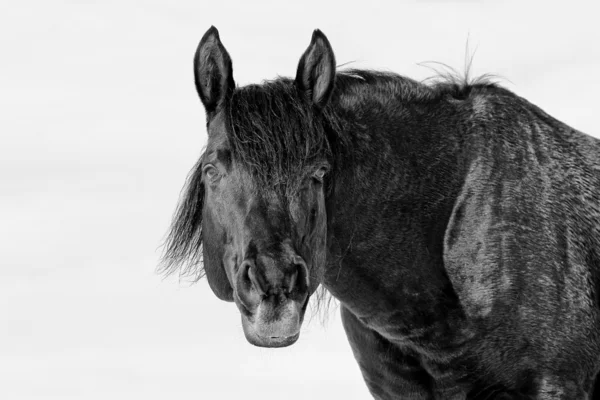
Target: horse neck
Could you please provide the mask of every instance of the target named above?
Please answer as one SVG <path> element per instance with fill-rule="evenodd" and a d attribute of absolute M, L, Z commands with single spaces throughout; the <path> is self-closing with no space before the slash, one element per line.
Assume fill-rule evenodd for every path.
<path fill-rule="evenodd" d="M 416 209 L 433 211 L 447 203 L 457 192 L 463 182 L 465 165 L 461 152 L 464 137 L 456 109 L 445 97 L 426 94 L 422 96 L 411 96 L 407 99 L 402 99 L 402 93 L 393 92 L 384 95 L 370 91 L 360 100 L 361 93 L 355 94 L 358 99 L 343 102 L 353 107 L 342 107 L 339 101 L 336 113 L 338 124 L 343 129 L 338 136 L 345 137 L 346 146 L 338 152 L 335 192 L 336 197 L 344 198 L 339 205 L 358 208 L 362 204 L 381 204 L 387 202 L 402 204 L 407 211 Z"/>
<path fill-rule="evenodd" d="M 328 202 L 330 246 L 329 264 L 336 265 L 351 251 L 353 268 L 360 268 L 374 262 L 373 253 L 387 252 L 390 258 L 399 256 L 394 251 L 439 256 L 447 223 L 456 197 L 463 183 L 465 165 L 460 154 L 462 134 L 452 103 L 440 96 L 403 98 L 401 92 L 383 94 L 368 90 L 362 97 L 359 91 L 351 101 L 340 96 L 335 114 L 339 126 L 343 128 L 339 135 L 345 138 L 346 146 L 338 152 L 337 167 L 334 176 L 333 190 Z M 338 279 L 329 273 L 330 290 Z M 424 260 L 423 263 L 435 268 L 433 260 Z M 397 247 L 402 240 L 402 248 Z"/>

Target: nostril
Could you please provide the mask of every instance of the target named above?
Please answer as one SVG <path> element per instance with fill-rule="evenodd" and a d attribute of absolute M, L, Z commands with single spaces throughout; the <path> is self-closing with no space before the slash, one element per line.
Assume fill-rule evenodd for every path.
<path fill-rule="evenodd" d="M 248 279 L 251 283 L 252 287 L 257 291 L 259 295 L 263 296 L 266 295 L 267 290 L 267 286 L 265 281 L 261 274 L 257 270 L 255 265 L 252 262 L 244 261 L 248 263 L 247 271 Z"/>
<path fill-rule="evenodd" d="M 239 282 L 243 283 L 246 288 L 249 288 L 252 284 L 249 274 L 250 267 L 252 266 L 252 262 L 248 260 L 244 260 L 240 266 L 239 269 L 238 273 L 240 277 L 238 282 Z"/>
<path fill-rule="evenodd" d="M 236 281 L 236 291 L 239 302 L 240 310 L 247 316 L 254 312 L 264 296 L 262 287 L 259 283 L 256 273 L 256 267 L 253 260 L 249 259 L 242 261 L 238 268 L 235 279 Z"/>
<path fill-rule="evenodd" d="M 309 274 L 308 269 L 306 264 L 302 258 L 298 256 L 295 258 L 294 262 L 296 265 L 296 270 L 293 274 L 291 280 L 290 291 L 297 288 L 298 290 L 303 291 L 307 291 L 310 283 L 309 278 Z"/>
<path fill-rule="evenodd" d="M 289 276 L 288 281 L 287 289 L 288 293 L 293 291 L 296 285 L 297 279 L 300 271 L 297 269 Z"/>

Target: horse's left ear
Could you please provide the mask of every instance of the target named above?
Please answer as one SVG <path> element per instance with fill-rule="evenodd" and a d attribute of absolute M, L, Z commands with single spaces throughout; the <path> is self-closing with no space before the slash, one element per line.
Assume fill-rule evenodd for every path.
<path fill-rule="evenodd" d="M 302 56 L 299 62 L 295 81 L 298 88 L 306 93 L 307 97 L 312 103 L 321 108 L 325 106 L 333 90 L 335 77 L 335 58 L 333 50 L 327 38 L 320 30 L 316 29 L 313 33 L 310 45 Z"/>
<path fill-rule="evenodd" d="M 222 43 L 219 36 L 218 30 L 213 25 L 203 36 L 196 51 L 194 59 L 194 65 L 195 85 L 201 100 L 207 112 L 210 113 L 216 110 L 234 90 L 235 84 L 233 79 L 231 58 Z"/>

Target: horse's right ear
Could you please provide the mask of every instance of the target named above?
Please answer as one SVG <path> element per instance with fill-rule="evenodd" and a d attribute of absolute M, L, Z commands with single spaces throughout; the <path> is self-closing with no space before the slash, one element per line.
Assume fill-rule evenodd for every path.
<path fill-rule="evenodd" d="M 232 66 L 231 59 L 220 39 L 218 31 L 213 25 L 203 36 L 196 51 L 194 59 L 194 71 L 196 88 L 207 113 L 212 113 L 230 96 L 235 86 L 232 73 Z"/>
<path fill-rule="evenodd" d="M 307 97 L 312 103 L 321 108 L 325 106 L 333 90 L 335 77 L 335 71 L 336 65 L 333 50 L 327 38 L 320 30 L 316 29 L 313 33 L 310 45 L 304 53 L 299 62 L 295 82 L 298 88 L 305 93 Z"/>

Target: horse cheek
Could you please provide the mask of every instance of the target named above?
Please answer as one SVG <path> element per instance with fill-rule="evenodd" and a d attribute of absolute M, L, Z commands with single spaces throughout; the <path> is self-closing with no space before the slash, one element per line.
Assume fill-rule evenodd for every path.
<path fill-rule="evenodd" d="M 203 219 L 203 257 L 204 269 L 209 285 L 216 296 L 221 300 L 233 302 L 233 289 L 227 276 L 225 268 L 223 264 L 225 248 L 225 243 L 220 242 L 220 238 L 224 236 L 219 234 L 217 228 L 210 217 Z"/>

